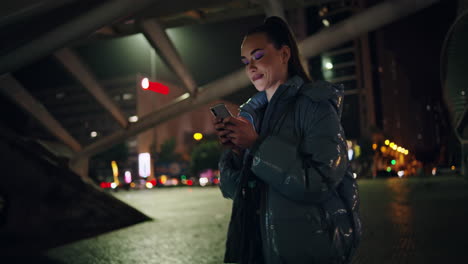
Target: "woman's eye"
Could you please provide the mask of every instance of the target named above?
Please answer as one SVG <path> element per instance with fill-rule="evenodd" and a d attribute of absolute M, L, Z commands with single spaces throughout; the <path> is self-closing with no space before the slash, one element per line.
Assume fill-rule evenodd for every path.
<path fill-rule="evenodd" d="M 244 65 L 248 65 L 249 63 L 248 59 L 244 58 L 242 58 L 241 61 Z"/>
<path fill-rule="evenodd" d="M 260 59 L 264 56 L 264 52 L 262 51 L 260 52 L 258 52 L 253 55 L 253 57 L 255 60 L 259 60 Z"/>

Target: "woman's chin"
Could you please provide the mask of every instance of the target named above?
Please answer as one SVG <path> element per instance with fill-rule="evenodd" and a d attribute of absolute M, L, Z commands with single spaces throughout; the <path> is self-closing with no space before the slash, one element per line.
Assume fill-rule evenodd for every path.
<path fill-rule="evenodd" d="M 254 82 L 254 85 L 256 89 L 256 90 L 260 92 L 265 90 L 265 86 L 261 84 L 255 84 Z"/>

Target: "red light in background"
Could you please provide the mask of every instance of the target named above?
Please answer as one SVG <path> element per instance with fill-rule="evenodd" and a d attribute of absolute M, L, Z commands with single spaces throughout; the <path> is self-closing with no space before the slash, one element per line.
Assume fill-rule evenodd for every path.
<path fill-rule="evenodd" d="M 107 182 L 101 182 L 100 185 L 101 188 L 111 188 L 111 183 Z"/>
<path fill-rule="evenodd" d="M 193 185 L 193 181 L 191 180 L 187 180 L 187 185 L 192 186 Z"/>
<path fill-rule="evenodd" d="M 219 183 L 219 179 L 218 178 L 214 178 L 213 181 L 214 184 L 218 184 Z"/>
<path fill-rule="evenodd" d="M 141 85 L 142 89 L 146 90 L 150 90 L 157 93 L 165 94 L 165 95 L 169 93 L 169 87 L 157 82 L 153 82 L 149 81 L 149 79 L 145 77 L 141 81 Z"/>

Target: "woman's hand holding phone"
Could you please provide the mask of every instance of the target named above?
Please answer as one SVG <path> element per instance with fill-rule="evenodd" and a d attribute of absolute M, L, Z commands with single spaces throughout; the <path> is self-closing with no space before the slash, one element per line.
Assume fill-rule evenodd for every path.
<path fill-rule="evenodd" d="M 228 136 L 232 131 L 229 130 L 225 128 L 226 124 L 224 123 L 222 118 L 214 118 L 213 121 L 213 127 L 214 125 L 216 135 L 217 135 L 220 142 L 223 146 L 230 147 L 236 154 L 241 155 L 242 153 L 242 149 L 235 145 Z"/>

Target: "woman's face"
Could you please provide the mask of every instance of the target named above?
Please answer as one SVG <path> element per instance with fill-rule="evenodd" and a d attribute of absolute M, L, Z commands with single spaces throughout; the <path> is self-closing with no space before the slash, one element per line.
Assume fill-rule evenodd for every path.
<path fill-rule="evenodd" d="M 290 51 L 288 46 L 284 46 L 280 49 L 276 49 L 273 44 L 269 42 L 267 35 L 264 33 L 255 33 L 244 38 L 244 40 L 241 46 L 241 61 L 245 66 L 246 74 L 258 91 L 265 91 L 269 89 L 275 90 L 278 86 L 286 81 L 288 76 L 288 62 L 290 55 Z"/>

